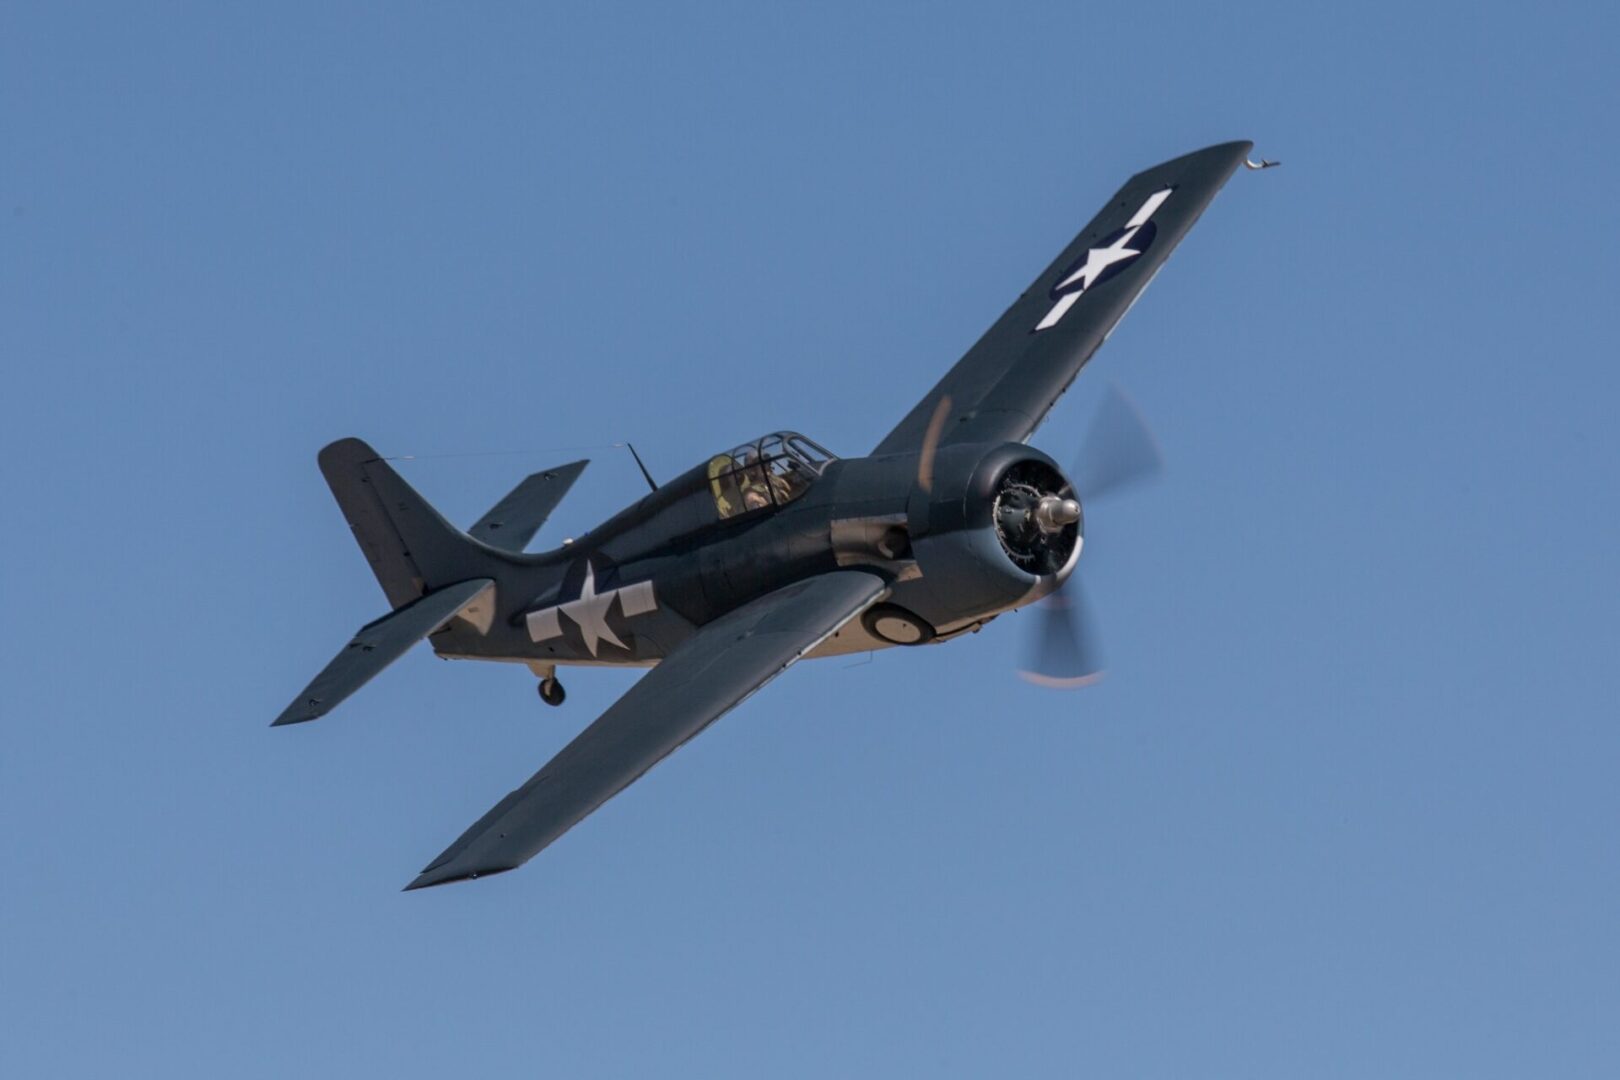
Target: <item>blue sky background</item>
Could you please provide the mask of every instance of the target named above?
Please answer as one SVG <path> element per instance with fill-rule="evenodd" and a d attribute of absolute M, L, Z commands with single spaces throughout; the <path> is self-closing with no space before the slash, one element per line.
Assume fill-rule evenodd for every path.
<path fill-rule="evenodd" d="M 10 1076 L 678 1075 L 1611 1076 L 1620 1070 L 1617 470 L 1615 15 L 1609 5 L 816 5 L 780 11 L 742 3 L 704 7 L 6 5 L 0 9 L 0 590 L 0 819 L 0 1073 Z M 665 477 L 750 435 L 792 426 L 849 455 L 871 447 L 1134 170 L 1226 138 L 1251 138 L 1284 168 L 1235 178 L 1036 440 L 1067 460 L 1106 382 L 1117 379 L 1151 418 L 1169 461 L 1162 484 L 1090 514 L 1085 577 L 1113 664 L 1101 686 L 1066 696 L 1015 679 L 1029 615 L 948 647 L 799 666 L 515 875 L 403 895 L 412 874 L 630 685 L 630 673 L 574 673 L 565 710 L 544 710 L 522 668 L 440 663 L 419 649 L 324 722 L 272 732 L 268 721 L 383 600 L 314 466 L 318 447 L 348 433 L 372 440 L 452 519 L 469 523 L 524 473 L 587 453 L 596 460 L 541 541 L 578 531 L 639 494 L 626 436 Z"/>

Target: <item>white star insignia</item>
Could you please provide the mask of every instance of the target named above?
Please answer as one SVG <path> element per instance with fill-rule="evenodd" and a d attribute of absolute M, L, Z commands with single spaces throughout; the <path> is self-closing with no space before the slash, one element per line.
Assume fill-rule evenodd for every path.
<path fill-rule="evenodd" d="M 1082 291 L 1092 285 L 1108 267 L 1141 254 L 1139 250 L 1127 246 L 1140 228 L 1134 227 L 1129 229 L 1112 244 L 1104 248 L 1095 248 L 1088 251 L 1085 263 L 1057 286 L 1060 291 L 1077 282 L 1081 282 Z"/>
<path fill-rule="evenodd" d="M 1084 262 L 1053 288 L 1054 293 L 1079 285 L 1070 292 L 1063 293 L 1034 329 L 1039 332 L 1056 325 L 1087 290 L 1091 288 L 1110 267 L 1131 260 L 1142 254 L 1142 250 L 1130 247 L 1130 243 L 1171 193 L 1171 189 L 1164 189 L 1149 196 L 1128 222 L 1120 236 L 1106 247 L 1088 249 Z"/>
<path fill-rule="evenodd" d="M 559 610 L 579 626 L 585 644 L 593 658 L 597 655 L 599 641 L 604 640 L 621 649 L 627 648 L 607 623 L 607 615 L 617 595 L 617 589 L 597 595 L 593 568 L 587 559 L 587 568 L 579 599 L 559 605 Z"/>

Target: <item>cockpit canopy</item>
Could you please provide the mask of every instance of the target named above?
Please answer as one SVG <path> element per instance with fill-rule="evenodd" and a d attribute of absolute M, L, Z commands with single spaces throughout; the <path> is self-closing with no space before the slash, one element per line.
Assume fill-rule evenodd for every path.
<path fill-rule="evenodd" d="M 777 432 L 710 459 L 707 466 L 709 484 L 720 518 L 724 519 L 787 503 L 801 496 L 835 457 L 823 448 L 798 433 Z"/>

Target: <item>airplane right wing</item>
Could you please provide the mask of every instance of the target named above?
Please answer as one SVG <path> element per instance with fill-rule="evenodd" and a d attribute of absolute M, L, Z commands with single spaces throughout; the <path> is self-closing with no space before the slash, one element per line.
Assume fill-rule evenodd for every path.
<path fill-rule="evenodd" d="M 861 570 L 838 570 L 781 588 L 707 624 L 678 647 L 532 777 L 480 819 L 406 887 L 410 890 L 493 874 L 518 867 L 887 593 L 885 580 Z"/>

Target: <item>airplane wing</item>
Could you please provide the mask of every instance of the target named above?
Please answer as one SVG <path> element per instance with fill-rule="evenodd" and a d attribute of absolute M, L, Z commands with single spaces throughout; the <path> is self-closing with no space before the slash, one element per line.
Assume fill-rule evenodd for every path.
<path fill-rule="evenodd" d="M 1132 177 L 1058 257 L 929 393 L 872 452 L 876 455 L 919 451 L 931 443 L 1025 441 L 1166 261 L 1171 252 L 1252 149 L 1251 141 L 1215 145 L 1159 165 Z"/>
<path fill-rule="evenodd" d="M 468 530 L 469 535 L 486 544 L 513 552 L 521 552 L 566 494 L 589 462 L 582 460 L 528 476 Z"/>
<path fill-rule="evenodd" d="M 876 575 L 856 570 L 840 570 L 789 586 L 755 600 L 710 623 L 677 648 L 531 778 L 481 818 L 407 886 L 407 890 L 494 874 L 518 867 L 888 592 L 886 583 Z"/>

